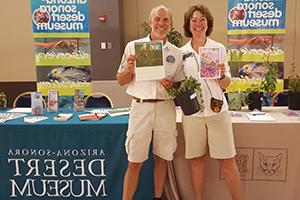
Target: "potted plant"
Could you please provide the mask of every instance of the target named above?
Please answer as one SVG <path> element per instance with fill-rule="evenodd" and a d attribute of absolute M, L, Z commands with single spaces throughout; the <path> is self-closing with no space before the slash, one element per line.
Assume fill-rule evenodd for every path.
<path fill-rule="evenodd" d="M 178 47 L 178 48 L 182 46 L 183 46 L 183 37 L 180 32 L 179 32 L 174 28 L 173 28 L 168 32 L 167 37 L 168 41 L 172 44 Z M 143 22 L 141 25 L 143 29 L 143 31 L 142 36 L 145 37 L 151 32 L 151 28 L 147 22 Z"/>
<path fill-rule="evenodd" d="M 226 94 L 225 92 L 226 98 L 227 96 L 229 110 L 241 110 L 242 104 L 242 93 L 240 93 L 240 89 L 236 87 L 238 86 L 232 82 L 231 81 L 231 85 L 226 89 Z M 237 77 L 238 76 L 238 72 L 241 65 L 242 55 L 243 57 L 243 52 L 237 49 L 228 49 L 227 51 L 228 59 L 228 63 L 230 67 L 231 76 L 233 77 Z"/>
<path fill-rule="evenodd" d="M 176 88 L 174 87 L 168 90 L 168 92 L 169 96 L 176 99 L 185 115 L 190 115 L 195 113 L 199 111 L 203 112 L 204 108 L 203 99 L 202 101 L 201 94 L 201 85 L 197 80 L 190 76 L 191 77 L 187 78 L 182 82 L 181 82 L 180 86 Z M 196 90 L 198 90 L 200 98 L 200 105 L 195 91 Z"/>
<path fill-rule="evenodd" d="M 274 64 L 269 61 L 269 55 L 266 55 L 266 59 L 263 63 L 262 65 L 267 71 L 266 75 L 265 76 L 260 83 L 261 84 L 257 84 L 251 85 L 251 88 L 248 88 L 246 92 L 247 92 L 247 100 L 250 111 L 256 109 L 261 110 L 262 106 L 262 102 L 264 99 L 265 105 L 272 105 L 274 92 L 276 90 L 278 66 Z"/>
<path fill-rule="evenodd" d="M 235 87 L 237 86 L 230 85 L 232 86 L 227 89 L 226 88 L 226 92 L 225 94 L 227 98 L 228 104 L 229 111 L 230 110 L 241 110 L 242 106 L 242 93 L 240 93 L 239 89 Z"/>
<path fill-rule="evenodd" d="M 239 74 L 239 70 L 241 66 L 241 62 L 243 54 L 243 52 L 237 49 L 229 49 L 227 50 L 228 60 L 228 64 L 229 64 L 232 77 L 238 77 Z"/>
<path fill-rule="evenodd" d="M 173 28 L 168 32 L 167 37 L 168 41 L 172 44 L 178 47 L 179 48 L 183 46 L 183 38 L 181 34 L 181 33 L 176 30 L 174 29 L 176 28 Z"/>
<path fill-rule="evenodd" d="M 263 68 L 264 66 L 267 70 L 267 72 L 261 83 L 262 91 L 264 92 L 263 96 L 264 104 L 268 106 L 274 105 L 273 104 L 273 96 L 276 89 L 278 72 L 278 66 L 269 62 L 269 58 L 267 58 L 267 61 L 263 63 Z"/>
<path fill-rule="evenodd" d="M 263 93 L 261 85 L 258 83 L 256 84 L 252 84 L 250 88 L 247 89 L 245 93 L 246 99 L 246 104 L 248 104 L 248 106 L 249 110 L 253 110 L 255 109 L 260 110 L 262 109 L 262 105 Z"/>
<path fill-rule="evenodd" d="M 294 110 L 300 110 L 300 76 L 298 75 L 296 75 L 295 66 L 294 62 L 293 64 L 290 76 L 288 78 L 288 91 L 289 89 L 288 96 L 288 108 Z"/>

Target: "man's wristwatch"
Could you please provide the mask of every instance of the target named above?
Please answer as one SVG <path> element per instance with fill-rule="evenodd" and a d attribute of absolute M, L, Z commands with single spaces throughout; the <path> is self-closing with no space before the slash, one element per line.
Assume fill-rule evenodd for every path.
<path fill-rule="evenodd" d="M 226 77 L 224 73 L 219 79 L 218 77 L 218 80 L 222 80 Z"/>

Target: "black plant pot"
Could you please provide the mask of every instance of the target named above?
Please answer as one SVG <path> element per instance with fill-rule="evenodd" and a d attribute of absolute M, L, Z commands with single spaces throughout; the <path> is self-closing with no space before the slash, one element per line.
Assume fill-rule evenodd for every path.
<path fill-rule="evenodd" d="M 294 110 L 300 110 L 300 93 L 289 92 L 288 95 L 288 108 Z"/>
<path fill-rule="evenodd" d="M 263 93 L 261 92 L 251 92 L 253 93 L 249 93 L 249 105 L 248 103 L 249 110 L 255 110 L 253 109 L 261 110 L 262 108 L 262 101 Z"/>
<path fill-rule="evenodd" d="M 182 94 L 177 96 L 176 99 L 180 106 L 182 110 L 185 115 L 190 115 L 195 113 L 199 111 L 200 109 L 199 103 L 194 89 L 191 89 Z"/>

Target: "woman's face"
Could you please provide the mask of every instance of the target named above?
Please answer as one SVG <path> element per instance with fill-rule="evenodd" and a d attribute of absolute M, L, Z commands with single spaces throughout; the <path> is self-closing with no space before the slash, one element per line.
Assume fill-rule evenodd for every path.
<path fill-rule="evenodd" d="M 206 17 L 202 15 L 203 14 L 199 11 L 194 11 L 194 12 L 190 20 L 190 30 L 194 38 L 195 37 L 206 37 L 206 32 L 208 28 L 207 21 Z"/>

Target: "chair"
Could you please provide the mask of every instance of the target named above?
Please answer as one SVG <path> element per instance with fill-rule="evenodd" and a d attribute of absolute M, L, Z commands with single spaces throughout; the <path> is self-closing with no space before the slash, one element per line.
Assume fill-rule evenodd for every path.
<path fill-rule="evenodd" d="M 85 104 L 85 108 L 90 108 L 105 107 L 112 108 L 113 106 L 112 99 L 111 101 L 110 97 L 103 93 L 97 92 L 98 93 L 93 93 L 85 98 L 84 100 Z"/>
<path fill-rule="evenodd" d="M 20 94 L 14 99 L 13 106 L 13 108 L 20 107 L 31 107 L 31 93 L 33 92 L 24 92 Z M 43 100 L 43 105 L 45 109 L 46 107 L 46 103 L 44 99 Z"/>

